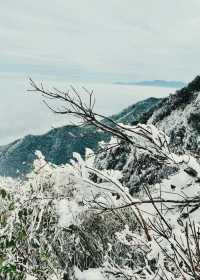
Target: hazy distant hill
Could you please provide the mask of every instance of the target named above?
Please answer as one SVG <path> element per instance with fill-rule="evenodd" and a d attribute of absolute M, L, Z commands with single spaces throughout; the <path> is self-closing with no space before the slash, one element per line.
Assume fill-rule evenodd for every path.
<path fill-rule="evenodd" d="M 54 129 L 43 135 L 35 136 L 33 135 L 29 135 L 21 139 L 15 141 L 5 146 L 0 146 L 0 175 L 12 176 L 13 177 L 23 174 L 25 174 L 31 170 L 33 161 L 35 158 L 35 151 L 40 150 L 48 161 L 57 164 L 67 163 L 72 157 L 73 152 L 77 152 L 84 156 L 86 146 L 87 147 L 96 150 L 98 146 L 98 142 L 103 140 L 105 141 L 109 139 L 109 135 L 98 131 L 94 128 L 88 127 L 80 127 L 69 125 Z M 146 122 L 153 112 L 155 107 L 160 101 L 160 99 L 150 98 L 143 101 L 141 101 L 127 108 L 118 114 L 112 116 L 111 118 L 117 122 L 128 123 Z"/>
<path fill-rule="evenodd" d="M 158 80 L 154 80 L 152 81 L 148 81 L 132 82 L 116 82 L 115 84 L 128 85 L 132 85 L 149 86 L 164 87 L 171 88 L 181 88 L 185 86 L 186 84 L 184 82 L 180 81 L 172 81 Z"/>

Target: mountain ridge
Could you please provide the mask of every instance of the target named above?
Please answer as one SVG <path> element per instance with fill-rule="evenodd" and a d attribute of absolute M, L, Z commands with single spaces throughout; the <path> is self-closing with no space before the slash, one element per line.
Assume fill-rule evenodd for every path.
<path fill-rule="evenodd" d="M 145 81 L 140 81 L 136 82 L 132 81 L 128 82 L 115 82 L 115 84 L 122 85 L 130 85 L 147 86 L 164 87 L 171 88 L 181 88 L 187 85 L 185 83 L 181 81 L 176 81 L 160 80 L 143 80 Z"/>
<path fill-rule="evenodd" d="M 44 155 L 47 161 L 49 161 L 55 164 L 63 164 L 69 162 L 73 156 L 73 152 L 79 153 L 84 157 L 86 147 L 97 151 L 99 141 L 108 141 L 110 138 L 109 134 L 98 131 L 94 128 L 88 127 L 81 127 L 74 125 L 69 125 L 63 127 L 55 128 L 42 135 L 28 135 L 21 139 L 16 140 L 8 145 L 0 146 L 0 176 L 9 176 L 14 177 L 21 176 L 31 171 L 33 162 L 36 157 L 34 152 L 39 149 Z M 155 106 L 162 100 L 155 98 L 149 98 L 145 100 L 138 102 L 121 111 L 121 112 L 110 117 L 112 119 L 116 122 L 122 122 L 126 123 L 135 122 L 145 122 L 148 118 L 153 112 Z M 105 122 L 107 120 L 101 120 Z"/>
<path fill-rule="evenodd" d="M 170 143 L 173 149 L 179 152 L 184 149 L 200 154 L 200 127 L 199 123 L 200 117 L 200 100 L 199 96 L 200 88 L 200 76 L 197 76 L 193 81 L 167 98 L 157 99 L 153 97 L 136 103 L 126 108 L 119 113 L 110 117 L 116 122 L 134 125 L 138 123 L 143 123 L 152 124 L 166 133 L 170 138 Z M 30 135 L 4 146 L 0 146 L 0 175 L 16 177 L 28 173 L 32 168 L 32 164 L 35 158 L 35 151 L 40 150 L 44 155 L 47 161 L 57 164 L 63 164 L 70 161 L 74 152 L 79 152 L 84 158 L 85 148 L 87 147 L 97 151 L 99 141 L 109 141 L 110 137 L 108 133 L 100 132 L 93 127 L 79 127 L 75 126 L 66 126 L 54 129 L 43 135 L 36 136 Z M 127 148 L 122 145 L 119 152 L 122 156 L 108 155 L 103 154 L 103 158 L 107 160 L 106 164 L 106 168 L 121 168 L 126 165 L 126 180 L 130 180 L 130 170 L 133 170 L 134 162 L 131 166 L 124 163 L 128 160 L 127 153 Z M 150 167 L 153 161 L 144 156 L 141 160 L 141 164 L 149 162 Z M 102 122 L 108 122 L 105 118 Z"/>

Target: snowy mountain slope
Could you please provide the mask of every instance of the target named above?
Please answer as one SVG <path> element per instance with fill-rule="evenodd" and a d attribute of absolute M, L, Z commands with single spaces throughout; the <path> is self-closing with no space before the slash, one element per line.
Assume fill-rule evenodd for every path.
<path fill-rule="evenodd" d="M 170 138 L 171 145 L 177 149 L 175 150 L 181 151 L 185 149 L 198 154 L 200 153 L 200 114 L 200 76 L 197 76 L 188 86 L 178 91 L 173 95 L 166 99 L 162 101 L 160 109 L 155 110 L 153 114 L 148 121 L 149 124 L 153 124 L 160 129 L 166 133 Z"/>
<path fill-rule="evenodd" d="M 200 166 L 195 158 L 171 153 L 168 146 L 168 137 L 152 125 L 139 125 L 135 126 L 122 126 L 126 129 L 126 135 L 136 143 L 140 143 L 145 150 L 147 154 L 152 152 L 155 156 L 154 160 L 173 167 L 177 166 L 177 172 L 149 189 L 147 180 L 144 185 L 144 191 L 137 195 L 131 196 L 127 187 L 122 186 L 119 181 L 122 173 L 112 170 L 99 170 L 94 167 L 93 162 L 92 151 L 87 149 L 86 161 L 79 154 L 74 153 L 74 158 L 69 165 L 56 166 L 46 162 L 42 154 L 38 151 L 33 170 L 27 177 L 25 181 L 20 182 L 6 178 L 0 178 L 0 196 L 1 232 L 0 230 L 2 259 L 0 275 L 0 279 L 18 279 L 35 280 L 39 279 L 64 280 L 122 280 L 133 279 L 138 280 L 159 279 L 195 280 L 200 278 L 199 262 L 200 258 L 199 247 L 199 223 L 200 211 L 199 188 Z M 129 156 L 135 156 L 133 145 Z M 102 179 L 96 183 L 95 178 Z M 193 173 L 188 172 L 192 167 Z M 140 156 L 140 151 L 136 154 Z M 27 257 L 27 252 L 31 252 Z"/>
<path fill-rule="evenodd" d="M 200 104 L 200 76 L 197 76 L 194 80 L 185 87 L 169 97 L 162 100 L 154 110 L 147 123 L 150 125 L 152 124 L 164 132 L 169 136 L 171 149 L 176 151 L 181 152 L 185 149 L 192 153 L 199 154 L 200 152 Z M 106 151 L 96 157 L 96 167 L 103 169 L 111 169 L 122 170 L 123 176 L 121 180 L 123 184 L 129 187 L 131 192 L 136 192 L 141 189 L 141 185 L 145 182 L 151 185 L 161 182 L 161 180 L 176 172 L 176 167 L 173 167 L 156 162 L 153 156 L 145 152 L 141 152 L 138 156 L 127 143 L 122 143 L 119 147 Z"/>
<path fill-rule="evenodd" d="M 96 155 L 95 164 L 96 168 L 105 170 L 108 169 L 121 170 L 123 177 L 119 180 L 123 185 L 129 188 L 131 194 L 136 193 L 141 190 L 143 182 L 144 183 L 149 185 L 153 185 L 160 182 L 164 179 L 173 174 L 177 171 L 176 166 L 166 164 L 155 159 L 154 154 L 149 153 L 147 150 L 141 150 L 135 149 L 133 145 L 130 145 L 118 140 L 119 146 L 106 150 L 100 154 Z M 151 127 L 148 128 L 151 130 Z"/>

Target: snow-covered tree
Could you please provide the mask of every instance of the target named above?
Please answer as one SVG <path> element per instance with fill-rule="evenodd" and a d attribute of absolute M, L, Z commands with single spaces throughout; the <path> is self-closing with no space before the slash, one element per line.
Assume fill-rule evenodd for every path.
<path fill-rule="evenodd" d="M 200 166 L 197 158 L 188 154 L 175 154 L 171 152 L 168 137 L 152 125 L 142 125 L 130 126 L 118 124 L 107 118 L 100 120 L 101 116 L 93 111 L 94 105 L 93 95 L 85 90 L 89 96 L 89 101 L 88 105 L 84 103 L 73 87 L 72 94 L 62 92 L 58 90 L 49 91 L 31 81 L 34 91 L 40 92 L 45 96 L 64 102 L 67 107 L 56 110 L 51 108 L 55 113 L 72 114 L 79 118 L 85 123 L 111 133 L 113 137 L 109 143 L 104 143 L 102 147 L 104 154 L 113 152 L 124 143 L 128 146 L 128 161 L 132 161 L 147 155 L 162 168 L 163 165 L 173 167 L 173 171 L 152 184 L 147 180 L 140 181 L 139 192 L 130 194 L 130 188 L 123 179 L 123 173 L 118 170 L 99 168 L 95 161 L 95 154 L 87 148 L 85 160 L 81 158 L 79 154 L 75 154 L 70 164 L 58 166 L 48 163 L 40 152 L 36 152 L 37 158 L 34 164 L 34 170 L 22 181 L 14 181 L 8 178 L 1 178 L 0 190 L 0 275 L 2 279 L 19 279 L 34 280 L 38 279 L 81 280 L 97 279 L 101 280 L 148 279 L 177 279 L 181 280 L 190 279 L 200 279 L 200 241 L 199 218 L 200 198 L 199 194 Z"/>

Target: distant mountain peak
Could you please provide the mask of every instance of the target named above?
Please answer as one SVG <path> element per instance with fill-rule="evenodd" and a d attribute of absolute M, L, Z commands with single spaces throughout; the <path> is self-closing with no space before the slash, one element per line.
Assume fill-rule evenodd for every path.
<path fill-rule="evenodd" d="M 173 88 L 181 88 L 187 85 L 185 83 L 181 81 L 175 81 L 159 80 L 143 80 L 145 81 L 131 82 L 133 81 L 127 82 L 116 82 L 115 84 L 127 85 L 131 85 L 148 86 L 164 87 Z"/>

